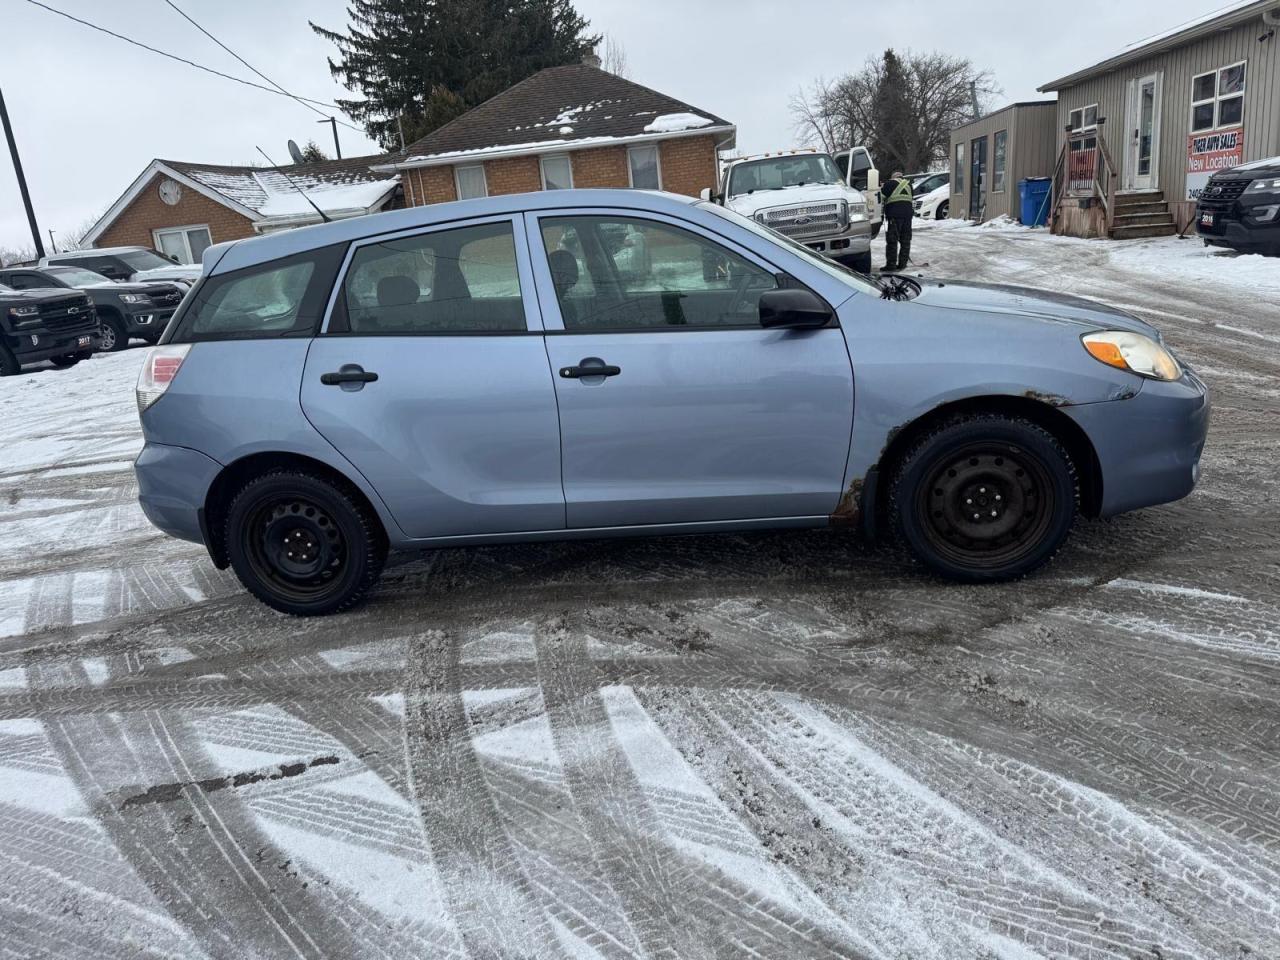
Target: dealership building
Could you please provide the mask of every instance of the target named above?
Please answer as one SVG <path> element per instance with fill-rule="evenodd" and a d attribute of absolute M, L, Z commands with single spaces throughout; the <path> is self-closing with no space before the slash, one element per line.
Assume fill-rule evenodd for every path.
<path fill-rule="evenodd" d="M 1058 94 L 1056 134 L 1058 163 L 1054 179 L 1055 231 L 1081 236 L 1156 236 L 1182 230 L 1194 217 L 1195 200 L 1213 173 L 1241 163 L 1280 155 L 1280 0 L 1245 0 L 1126 47 L 1109 58 L 1043 85 L 1039 90 Z"/>

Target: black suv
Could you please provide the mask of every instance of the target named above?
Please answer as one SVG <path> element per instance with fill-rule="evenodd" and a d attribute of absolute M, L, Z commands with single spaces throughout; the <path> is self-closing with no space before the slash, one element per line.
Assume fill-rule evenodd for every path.
<path fill-rule="evenodd" d="M 96 272 L 75 266 L 13 267 L 0 270 L 0 282 L 18 290 L 55 289 L 76 289 L 87 293 L 95 305 L 101 328 L 101 351 L 124 350 L 130 338 L 140 338 L 152 344 L 157 342 L 186 291 L 187 287 L 169 283 L 117 283 Z"/>
<path fill-rule="evenodd" d="M 0 377 L 18 373 L 23 365 L 49 360 L 57 367 L 69 367 L 92 355 L 99 345 L 99 328 L 94 306 L 88 295 L 80 291 L 48 290 L 17 291 L 0 283 Z"/>
<path fill-rule="evenodd" d="M 1212 175 L 1197 203 L 1197 231 L 1207 245 L 1229 247 L 1242 252 L 1280 255 L 1280 156 L 1239 166 Z"/>

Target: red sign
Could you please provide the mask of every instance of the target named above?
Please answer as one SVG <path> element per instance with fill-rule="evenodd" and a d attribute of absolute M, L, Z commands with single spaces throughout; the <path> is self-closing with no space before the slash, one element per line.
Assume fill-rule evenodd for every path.
<path fill-rule="evenodd" d="M 1209 133 L 1191 134 L 1188 138 L 1187 161 L 1187 199 L 1194 200 L 1199 198 L 1211 176 L 1215 173 L 1243 163 L 1245 137 L 1243 127 Z"/>

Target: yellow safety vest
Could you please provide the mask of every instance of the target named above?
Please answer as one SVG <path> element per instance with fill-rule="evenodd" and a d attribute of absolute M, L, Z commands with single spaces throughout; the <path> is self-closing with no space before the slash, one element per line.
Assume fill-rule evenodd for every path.
<path fill-rule="evenodd" d="M 913 196 L 910 182 L 904 178 L 898 180 L 897 185 L 885 204 L 890 204 L 901 201 L 912 202 Z"/>

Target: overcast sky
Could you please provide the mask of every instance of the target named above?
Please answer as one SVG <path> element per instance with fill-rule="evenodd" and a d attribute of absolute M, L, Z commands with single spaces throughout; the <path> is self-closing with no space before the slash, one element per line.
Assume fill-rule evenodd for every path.
<path fill-rule="evenodd" d="M 1218 8 L 1226 0 L 1074 0 L 1070 4 L 1042 5 L 1020 0 L 991 0 L 979 6 L 929 0 L 900 4 L 820 0 L 576 0 L 595 30 L 617 37 L 627 53 L 631 78 L 737 123 L 740 147 L 750 153 L 782 148 L 795 141 L 786 104 L 792 93 L 818 76 L 837 76 L 889 47 L 959 54 L 992 71 L 1007 101 L 1036 99 L 1036 86 L 1103 58 L 1122 46 Z M 41 230 L 70 231 L 104 211 L 153 158 L 224 163 L 250 163 L 260 145 L 279 163 L 287 162 L 286 141 L 316 139 L 331 155 L 329 128 L 296 102 L 213 77 L 56 16 L 24 0 L 0 0 L 0 83 L 12 118 Z M 258 69 L 293 93 L 329 102 L 344 91 L 330 78 L 325 59 L 333 48 L 310 31 L 308 17 L 331 28 L 345 26 L 345 0 L 174 0 L 192 17 Z M 160 0 L 42 0 L 50 5 L 218 70 L 259 80 Z M 8 156 L 0 153 L 0 248 L 30 245 L 30 236 Z M 375 152 L 375 145 L 353 130 L 340 128 L 344 156 Z"/>

